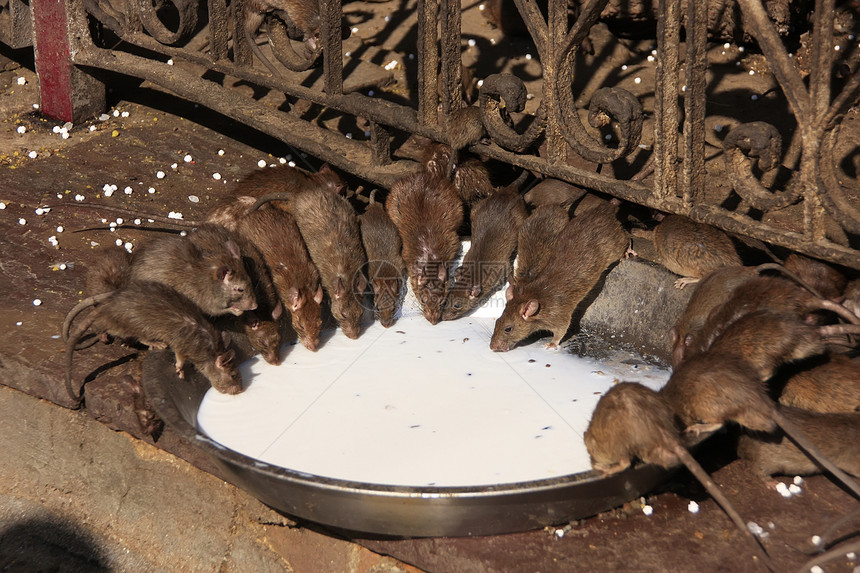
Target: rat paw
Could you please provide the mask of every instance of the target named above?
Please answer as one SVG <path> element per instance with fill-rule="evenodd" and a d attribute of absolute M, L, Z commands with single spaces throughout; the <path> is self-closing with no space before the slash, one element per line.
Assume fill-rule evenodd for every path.
<path fill-rule="evenodd" d="M 701 278 L 689 277 L 684 277 L 677 279 L 674 283 L 674 287 L 680 290 L 681 289 L 690 284 L 694 284 L 699 282 Z"/>

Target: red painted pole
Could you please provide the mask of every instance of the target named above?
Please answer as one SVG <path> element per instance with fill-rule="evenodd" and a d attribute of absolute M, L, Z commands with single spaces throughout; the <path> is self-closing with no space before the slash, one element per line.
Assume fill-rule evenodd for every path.
<path fill-rule="evenodd" d="M 73 65 L 71 57 L 71 32 L 73 7 L 68 0 L 31 0 L 30 4 L 33 19 L 35 67 L 39 82 L 42 113 L 58 120 L 76 122 L 89 118 L 105 110 L 105 89 L 103 84 Z"/>

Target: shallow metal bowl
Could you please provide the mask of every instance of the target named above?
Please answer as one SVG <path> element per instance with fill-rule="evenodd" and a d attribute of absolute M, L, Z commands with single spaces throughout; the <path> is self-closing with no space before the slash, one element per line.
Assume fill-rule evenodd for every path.
<path fill-rule="evenodd" d="M 567 523 L 619 506 L 648 492 L 667 479 L 671 471 L 645 464 L 607 478 L 591 470 L 558 478 L 487 487 L 408 487 L 379 485 L 326 478 L 271 465 L 226 448 L 201 433 L 197 426 L 197 411 L 210 383 L 198 372 L 181 380 L 176 376 L 172 351 L 150 352 L 143 364 L 143 383 L 146 394 L 160 417 L 184 439 L 200 448 L 221 468 L 228 480 L 273 508 L 289 515 L 337 528 L 373 534 L 410 537 L 488 535 L 523 531 Z"/>

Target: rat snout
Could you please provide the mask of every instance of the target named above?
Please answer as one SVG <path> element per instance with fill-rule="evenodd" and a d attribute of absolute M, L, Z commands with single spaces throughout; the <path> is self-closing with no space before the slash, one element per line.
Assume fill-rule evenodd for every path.
<path fill-rule="evenodd" d="M 506 352 L 510 350 L 511 346 L 507 343 L 499 340 L 495 338 L 491 338 L 490 347 L 494 352 Z"/>

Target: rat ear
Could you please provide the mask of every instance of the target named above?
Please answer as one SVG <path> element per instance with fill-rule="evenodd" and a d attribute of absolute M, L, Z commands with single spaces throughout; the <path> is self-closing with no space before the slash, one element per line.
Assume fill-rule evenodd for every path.
<path fill-rule="evenodd" d="M 691 334 L 687 334 L 684 339 L 684 345 L 685 347 L 689 347 L 692 343 L 694 339 L 693 335 Z"/>
<path fill-rule="evenodd" d="M 287 297 L 287 301 L 292 311 L 297 311 L 303 306 L 304 302 L 304 297 L 300 295 L 299 290 L 294 286 L 288 290 Z"/>
<path fill-rule="evenodd" d="M 475 284 L 470 288 L 469 293 L 469 297 L 473 299 L 477 298 L 481 295 L 482 291 L 482 286 L 479 284 Z"/>
<path fill-rule="evenodd" d="M 535 299 L 531 299 L 521 307 L 521 314 L 522 318 L 527 320 L 537 314 L 540 308 L 539 302 Z"/>
<path fill-rule="evenodd" d="M 335 285 L 333 295 L 333 299 L 340 299 L 344 297 L 345 293 L 345 287 L 342 278 L 339 277 Z"/>
<path fill-rule="evenodd" d="M 220 369 L 224 370 L 228 370 L 235 356 L 234 350 L 230 349 L 219 355 L 216 359 L 216 366 Z"/>
<path fill-rule="evenodd" d="M 413 274 L 416 278 L 416 283 L 417 281 L 418 286 L 423 286 L 427 282 L 427 278 L 424 271 L 424 267 L 417 263 L 413 265 L 412 271 L 413 269 Z"/>
<path fill-rule="evenodd" d="M 355 281 L 356 293 L 363 293 L 366 289 L 367 285 L 367 281 L 362 273 L 358 271 L 357 276 Z"/>
<path fill-rule="evenodd" d="M 221 331 L 221 339 L 223 344 L 225 348 L 229 346 L 231 339 L 230 335 L 228 331 Z"/>
<path fill-rule="evenodd" d="M 238 246 L 232 239 L 228 239 L 225 243 L 226 248 L 232 257 L 237 259 L 241 259 L 241 252 Z"/>
<path fill-rule="evenodd" d="M 505 292 L 505 297 L 507 302 L 508 302 L 514 298 L 513 285 L 511 284 L 510 283 Z"/>
<path fill-rule="evenodd" d="M 321 283 L 318 287 L 313 299 L 317 304 L 321 304 L 323 297 L 323 291 Z"/>
<path fill-rule="evenodd" d="M 437 275 L 438 279 L 442 282 L 446 282 L 448 277 L 448 272 L 447 265 L 443 263 L 439 263 L 439 269 Z"/>
<path fill-rule="evenodd" d="M 216 268 L 215 273 L 215 277 L 217 281 L 222 281 L 227 282 L 229 277 L 231 273 L 231 269 L 228 267 L 223 265 Z"/>
<path fill-rule="evenodd" d="M 278 301 L 271 313 L 271 318 L 276 321 L 282 316 L 284 308 L 282 302 Z"/>
<path fill-rule="evenodd" d="M 673 347 L 677 342 L 679 337 L 677 327 L 672 327 L 674 328 L 671 328 L 669 333 L 670 339 L 670 343 Z"/>

